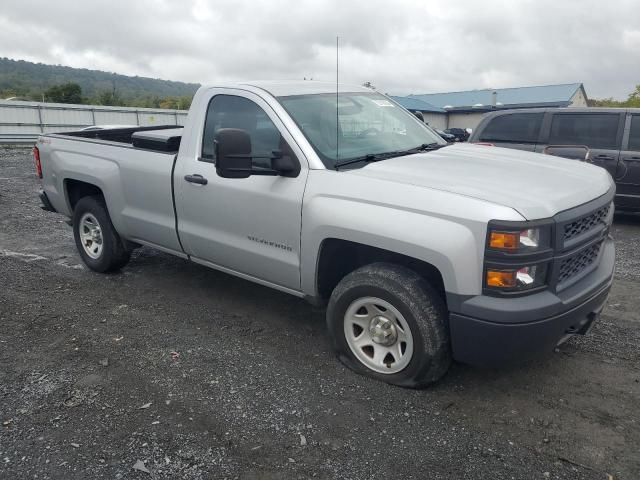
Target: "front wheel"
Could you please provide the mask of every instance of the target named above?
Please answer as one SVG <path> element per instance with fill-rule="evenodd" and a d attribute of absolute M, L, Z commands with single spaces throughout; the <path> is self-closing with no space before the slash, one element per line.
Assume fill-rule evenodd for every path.
<path fill-rule="evenodd" d="M 130 252 L 125 246 L 112 224 L 105 203 L 101 196 L 88 196 L 80 199 L 76 205 L 73 214 L 73 232 L 77 248 L 83 261 L 91 270 L 103 273 L 115 271 L 127 264 L 130 258 Z"/>
<path fill-rule="evenodd" d="M 332 293 L 327 312 L 327 321 L 336 352 L 343 363 L 355 371 L 386 382 L 404 387 L 419 388 L 434 382 L 445 374 L 451 364 L 451 354 L 447 318 L 447 311 L 444 301 L 435 289 L 414 271 L 394 264 L 376 263 L 361 268 L 344 277 Z"/>

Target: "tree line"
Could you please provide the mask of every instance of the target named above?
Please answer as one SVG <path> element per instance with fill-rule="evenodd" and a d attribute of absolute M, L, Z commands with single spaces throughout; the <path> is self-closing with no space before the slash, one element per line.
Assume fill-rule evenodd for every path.
<path fill-rule="evenodd" d="M 70 103 L 157 108 L 168 108 L 185 109 L 189 107 L 191 99 L 200 85 L 136 76 L 128 76 L 95 70 L 74 68 L 57 65 L 48 65 L 0 57 L 0 99 L 13 98 L 25 100 Z"/>
<path fill-rule="evenodd" d="M 636 86 L 634 91 L 629 94 L 627 99 L 622 101 L 615 100 L 611 97 L 603 99 L 590 99 L 588 102 L 589 106 L 604 107 L 634 108 L 640 108 L 640 84 L 636 85 Z"/>
<path fill-rule="evenodd" d="M 53 86 L 37 94 L 19 95 L 14 91 L 4 92 L 0 93 L 0 97 L 5 98 L 13 98 L 21 100 L 38 101 L 53 103 L 80 104 L 93 105 L 118 106 L 185 110 L 189 110 L 193 96 L 172 96 L 162 97 L 155 95 L 149 95 L 139 98 L 132 98 L 126 99 L 121 96 L 117 90 L 106 90 L 98 92 L 96 95 L 89 97 L 84 95 L 81 86 L 76 83 L 71 82 L 67 82 L 62 84 Z"/>
<path fill-rule="evenodd" d="M 142 98 L 136 98 L 128 100 L 121 97 L 116 89 L 109 91 L 107 90 L 99 92 L 95 96 L 91 97 L 84 96 L 80 85 L 72 82 L 52 86 L 43 92 L 41 98 L 33 99 L 28 100 L 38 100 L 53 103 L 80 104 L 114 106 L 122 106 L 148 108 L 175 109 L 180 110 L 189 110 L 193 96 L 174 96 L 162 97 L 150 95 Z"/>

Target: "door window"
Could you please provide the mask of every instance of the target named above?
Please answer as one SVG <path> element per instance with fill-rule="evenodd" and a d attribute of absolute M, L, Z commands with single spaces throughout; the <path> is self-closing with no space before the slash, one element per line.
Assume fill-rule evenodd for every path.
<path fill-rule="evenodd" d="M 223 95 L 216 95 L 210 102 L 207 110 L 205 122 L 202 149 L 202 160 L 215 163 L 215 150 L 214 139 L 217 131 L 223 128 L 235 128 L 244 130 L 249 134 L 251 141 L 251 153 L 254 165 L 267 168 L 271 167 L 270 159 L 274 150 L 283 150 L 285 143 L 278 129 L 273 123 L 264 110 L 251 100 L 239 96 Z"/>
<path fill-rule="evenodd" d="M 543 113 L 521 113 L 519 114 L 508 114 L 498 116 L 491 120 L 481 134 L 480 141 L 520 143 L 536 143 L 538 138 L 543 116 Z"/>
<path fill-rule="evenodd" d="M 634 151 L 640 151 L 640 115 L 633 115 L 631 118 L 631 123 L 629 135 L 629 145 L 628 149 Z"/>
<path fill-rule="evenodd" d="M 584 145 L 591 148 L 608 149 L 617 149 L 617 135 L 620 116 L 617 114 L 554 114 L 552 122 L 550 135 L 549 144 L 554 145 Z"/>

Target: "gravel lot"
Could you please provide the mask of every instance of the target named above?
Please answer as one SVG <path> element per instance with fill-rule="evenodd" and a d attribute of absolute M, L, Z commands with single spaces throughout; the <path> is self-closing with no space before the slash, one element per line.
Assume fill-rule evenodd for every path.
<path fill-rule="evenodd" d="M 127 268 L 115 275 L 97 275 L 82 267 L 64 218 L 38 209 L 37 185 L 29 149 L 0 149 L 0 478 L 111 479 L 297 478 L 346 479 L 409 478 L 422 479 L 640 479 L 640 217 L 617 217 L 614 232 L 618 247 L 617 279 L 602 319 L 588 337 L 575 338 L 547 359 L 509 370 L 489 371 L 454 365 L 449 375 L 432 389 L 410 391 L 375 382 L 346 370 L 331 354 L 324 323 L 324 312 L 290 296 L 145 248 L 138 251 Z"/>

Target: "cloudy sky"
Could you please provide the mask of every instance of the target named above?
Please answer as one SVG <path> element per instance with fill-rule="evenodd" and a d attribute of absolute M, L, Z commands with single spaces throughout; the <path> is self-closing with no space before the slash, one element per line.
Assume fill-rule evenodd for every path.
<path fill-rule="evenodd" d="M 500 1 L 362 0 L 126 0 L 3 0 L 0 15 L 0 56 L 159 78 L 202 83 L 231 80 L 298 78 L 335 79 L 335 36 L 340 35 L 341 81 L 352 83 L 372 82 L 380 91 L 401 94 L 574 82 L 583 82 L 590 97 L 624 98 L 640 81 L 640 7 L 637 0 L 504 0 Z"/>

